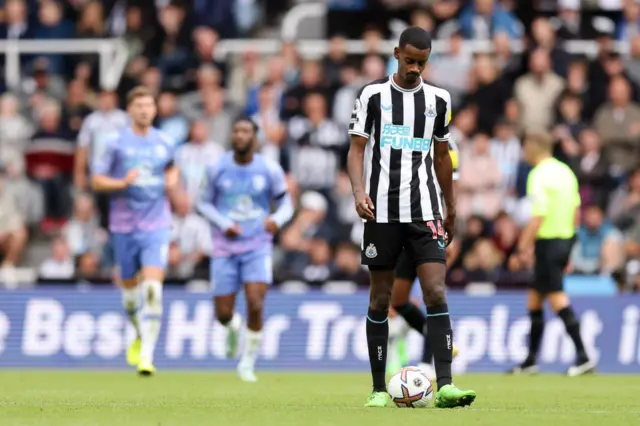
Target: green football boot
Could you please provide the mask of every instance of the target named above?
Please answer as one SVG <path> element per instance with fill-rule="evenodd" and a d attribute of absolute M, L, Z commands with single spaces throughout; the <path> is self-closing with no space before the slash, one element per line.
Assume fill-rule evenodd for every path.
<path fill-rule="evenodd" d="M 452 384 L 443 386 L 436 394 L 435 403 L 436 408 L 449 408 L 462 407 L 470 405 L 473 403 L 476 397 L 476 393 L 471 390 L 461 390 Z"/>

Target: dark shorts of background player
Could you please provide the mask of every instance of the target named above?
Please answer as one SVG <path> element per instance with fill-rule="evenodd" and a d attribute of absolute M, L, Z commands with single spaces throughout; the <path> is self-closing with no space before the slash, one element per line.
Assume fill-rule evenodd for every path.
<path fill-rule="evenodd" d="M 568 263 L 572 250 L 574 239 L 538 239 L 535 243 L 535 256 L 534 279 L 531 288 L 543 295 L 564 290 L 563 282 L 564 270 Z"/>
<path fill-rule="evenodd" d="M 363 242 L 362 246 L 361 259 L 363 265 L 387 267 L 394 269 L 404 249 L 406 253 L 413 262 L 413 270 L 422 263 L 446 263 L 446 251 L 443 236 L 439 236 L 434 233 L 435 223 L 422 222 L 410 223 L 386 223 L 366 222 L 364 228 Z"/>
<path fill-rule="evenodd" d="M 416 269 L 416 265 L 407 250 L 403 250 L 400 256 L 396 266 L 395 271 L 396 278 L 408 281 L 413 284 L 417 276 Z"/>

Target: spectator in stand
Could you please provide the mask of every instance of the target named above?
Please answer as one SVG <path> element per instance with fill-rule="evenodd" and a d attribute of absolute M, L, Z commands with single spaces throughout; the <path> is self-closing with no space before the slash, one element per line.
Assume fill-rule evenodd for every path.
<path fill-rule="evenodd" d="M 70 132 L 70 136 L 75 139 L 80 131 L 84 118 L 92 112 L 90 104 L 90 97 L 85 83 L 79 80 L 72 80 L 68 85 L 68 91 L 63 110 L 63 117 L 64 127 L 68 128 Z"/>
<path fill-rule="evenodd" d="M 23 0 L 6 0 L 4 7 L 4 22 L 0 26 L 0 39 L 5 39 L 14 40 L 31 38 L 33 30 L 28 18 L 28 8 L 26 2 Z"/>
<path fill-rule="evenodd" d="M 462 269 L 464 260 L 477 241 L 487 236 L 487 224 L 481 216 L 474 215 L 465 220 L 464 232 L 459 238 L 455 239 L 449 247 L 451 248 L 451 258 L 448 254 L 447 263 L 448 267 L 454 276 L 460 277 L 459 271 Z"/>
<path fill-rule="evenodd" d="M 332 267 L 331 276 L 331 280 L 355 282 L 358 286 L 367 286 L 369 283 L 369 276 L 367 271 L 361 266 L 360 251 L 359 247 L 350 243 L 343 243 L 338 245 L 335 250 L 334 263 Z"/>
<path fill-rule="evenodd" d="M 637 169 L 630 173 L 626 183 L 617 189 L 612 196 L 609 205 L 608 216 L 618 229 L 626 230 L 640 222 L 640 169 Z"/>
<path fill-rule="evenodd" d="M 520 105 L 521 111 L 521 125 L 525 130 L 548 129 L 552 126 L 554 118 L 553 114 L 554 106 L 565 85 L 564 81 L 552 71 L 549 53 L 545 49 L 539 48 L 532 52 L 529 61 L 529 73 L 519 78 L 515 83 L 514 94 Z"/>
<path fill-rule="evenodd" d="M 522 55 L 514 52 L 511 47 L 511 40 L 507 34 L 503 32 L 500 32 L 493 37 L 494 54 L 495 62 L 499 72 L 501 73 L 501 78 L 511 86 L 514 84 L 516 78 L 519 76 L 522 64 Z"/>
<path fill-rule="evenodd" d="M 541 17 L 534 20 L 531 28 L 533 41 L 536 47 L 546 49 L 549 53 L 553 72 L 561 77 L 566 78 L 569 64 L 571 59 L 569 53 L 557 44 L 556 35 L 555 31 L 550 21 L 547 18 Z"/>
<path fill-rule="evenodd" d="M 333 120 L 343 126 L 345 129 L 349 126 L 354 103 L 358 92 L 362 86 L 362 82 L 358 73 L 358 69 L 354 65 L 346 63 L 342 68 L 340 72 L 340 79 L 342 86 L 337 90 L 333 105 Z"/>
<path fill-rule="evenodd" d="M 466 147 L 471 145 L 470 139 L 476 128 L 477 122 L 478 108 L 474 105 L 470 105 L 460 110 L 453 118 L 452 124 L 450 128 L 450 133 L 461 151 L 462 153 L 467 149 Z"/>
<path fill-rule="evenodd" d="M 103 1 L 89 0 L 81 11 L 79 19 L 76 25 L 76 38 L 93 39 L 108 38 L 107 29 L 107 20 L 105 19 Z M 82 62 L 88 64 L 94 71 L 98 69 L 99 63 L 99 56 L 94 54 L 85 54 L 77 58 L 77 62 Z"/>
<path fill-rule="evenodd" d="M 35 26 L 33 35 L 35 39 L 48 40 L 70 39 L 75 37 L 75 31 L 72 23 L 63 18 L 63 14 L 62 5 L 56 1 L 47 1 L 39 3 L 38 12 L 38 20 Z M 58 54 L 45 55 L 49 62 L 49 73 L 58 74 L 64 69 L 63 56 Z"/>
<path fill-rule="evenodd" d="M 303 104 L 304 100 L 311 92 L 316 93 L 326 93 L 326 88 L 322 82 L 322 68 L 318 62 L 308 61 L 302 64 L 301 73 L 301 79 L 300 84 L 294 86 L 285 92 L 281 117 L 284 121 L 303 113 Z"/>
<path fill-rule="evenodd" d="M 495 159 L 500 170 L 500 183 L 497 185 L 502 192 L 502 196 L 511 197 L 515 196 L 515 184 L 517 168 L 521 158 L 521 140 L 516 136 L 514 124 L 505 119 L 501 119 L 496 124 L 494 133 L 495 137 L 491 140 L 490 147 L 490 156 Z"/>
<path fill-rule="evenodd" d="M 195 90 L 190 91 L 180 96 L 179 105 L 179 110 L 187 119 L 192 120 L 201 118 L 205 110 L 206 101 L 203 95 L 210 90 L 220 89 L 222 83 L 221 74 L 219 70 L 214 65 L 208 64 L 203 64 L 197 69 L 196 84 Z"/>
<path fill-rule="evenodd" d="M 48 58 L 40 57 L 33 62 L 33 77 L 24 79 L 22 82 L 20 97 L 21 106 L 26 109 L 33 120 L 37 120 L 37 110 L 49 99 L 60 101 L 64 100 L 66 93 L 66 87 L 62 78 L 57 75 L 51 74 L 49 62 Z"/>
<path fill-rule="evenodd" d="M 580 133 L 579 138 L 580 143 L 579 150 L 576 154 L 570 157 L 568 163 L 571 167 L 579 180 L 581 198 L 584 205 L 595 205 L 604 210 L 607 209 L 610 192 L 614 186 L 610 174 L 610 164 L 606 157 L 602 152 L 600 139 L 598 133 L 591 128 L 587 128 Z"/>
<path fill-rule="evenodd" d="M 179 277 L 184 278 L 192 276 L 196 268 L 204 262 L 211 253 L 211 230 L 208 223 L 204 218 L 193 212 L 192 208 L 193 202 L 185 192 L 180 192 L 175 196 L 174 205 L 174 213 L 172 221 L 172 242 L 169 254 L 169 266 L 172 272 Z"/>
<path fill-rule="evenodd" d="M 294 278 L 302 280 L 311 284 L 322 284 L 329 280 L 332 269 L 332 256 L 331 249 L 327 241 L 323 239 L 313 239 L 310 242 L 307 258 L 296 265 L 300 268 L 294 271 Z"/>
<path fill-rule="evenodd" d="M 108 240 L 108 235 L 106 230 L 100 227 L 100 222 L 95 209 L 95 205 L 92 197 L 88 194 L 81 194 L 75 200 L 71 219 L 64 226 L 61 233 L 71 254 L 75 258 L 79 257 L 87 253 L 96 253 L 101 254 Z"/>
<path fill-rule="evenodd" d="M 592 275 L 598 274 L 610 277 L 623 266 L 624 256 L 624 239 L 622 233 L 609 222 L 604 219 L 604 214 L 599 206 L 588 206 L 585 210 L 583 221 L 577 233 L 577 240 L 571 255 L 573 273 Z"/>
<path fill-rule="evenodd" d="M 325 85 L 328 87 L 339 85 L 341 81 L 341 70 L 346 61 L 347 54 L 346 47 L 346 40 L 344 36 L 340 35 L 334 35 L 329 41 L 329 48 L 328 53 L 322 62 L 323 68 L 323 73 L 325 80 Z"/>
<path fill-rule="evenodd" d="M 221 85 L 226 81 L 227 73 L 227 68 L 226 63 L 215 58 L 215 54 L 219 38 L 218 33 L 213 29 L 206 27 L 196 27 L 191 35 L 194 43 L 193 50 L 189 59 L 186 73 L 187 79 L 187 86 L 188 90 L 195 90 L 197 82 L 197 72 L 205 65 L 214 67 L 220 72 L 219 79 Z"/>
<path fill-rule="evenodd" d="M 467 255 L 464 259 L 463 264 L 466 271 L 467 280 L 473 281 L 494 282 L 499 279 L 501 268 L 505 261 L 505 259 L 501 252 L 490 239 L 484 238 L 480 238 L 473 246 Z"/>
<path fill-rule="evenodd" d="M 618 22 L 616 36 L 617 40 L 622 41 L 630 41 L 636 36 L 640 35 L 640 7 L 635 0 L 625 0 L 624 3 L 623 14 L 622 19 Z"/>
<path fill-rule="evenodd" d="M 581 132 L 586 128 L 586 124 L 582 121 L 582 112 L 583 108 L 582 101 L 580 97 L 566 90 L 559 100 L 557 123 L 552 134 L 559 140 L 561 135 L 570 134 L 573 139 L 577 140 Z"/>
<path fill-rule="evenodd" d="M 152 94 L 156 97 L 160 94 L 162 87 L 163 81 L 163 77 L 159 69 L 155 67 L 150 67 L 145 69 L 141 76 L 140 81 L 146 88 L 150 90 Z"/>
<path fill-rule="evenodd" d="M 639 35 L 634 36 L 630 43 L 630 56 L 626 59 L 625 68 L 628 75 L 631 80 L 636 86 L 640 84 L 640 33 Z"/>
<path fill-rule="evenodd" d="M 220 34 L 222 38 L 232 38 L 237 36 L 238 29 L 234 13 L 234 6 L 236 2 L 233 0 L 200 0 L 194 3 L 193 17 L 197 26 L 213 28 Z"/>
<path fill-rule="evenodd" d="M 500 167 L 496 159 L 491 155 L 490 142 L 489 136 L 483 133 L 477 133 L 473 139 L 473 146 L 462 153 L 460 163 L 462 163 L 460 179 L 458 183 L 457 211 L 460 218 L 465 219 L 473 215 L 478 215 L 485 218 L 492 219 L 500 210 L 502 201 L 501 174 Z"/>
<path fill-rule="evenodd" d="M 277 163 L 280 163 L 281 151 L 286 135 L 286 130 L 284 124 L 280 121 L 279 114 L 279 101 L 276 97 L 276 93 L 273 86 L 266 84 L 260 88 L 258 111 L 252 116 L 252 120 L 258 125 L 258 133 L 257 135 L 260 146 L 260 152 L 268 158 Z"/>
<path fill-rule="evenodd" d="M 503 32 L 507 33 L 511 39 L 519 39 L 523 34 L 523 30 L 522 25 L 513 14 L 507 11 L 495 0 L 473 0 L 468 6 L 461 11 L 459 19 L 460 25 L 465 38 L 477 40 L 487 40 L 492 38 L 496 33 Z"/>
<path fill-rule="evenodd" d="M 10 160 L 5 163 L 5 171 L 3 187 L 5 192 L 13 197 L 17 209 L 22 219 L 29 228 L 35 227 L 39 226 L 44 217 L 44 198 L 42 188 L 27 177 L 25 173 L 25 162 L 23 157 L 17 157 Z"/>
<path fill-rule="evenodd" d="M 32 124 L 24 116 L 19 113 L 19 106 L 16 97 L 8 93 L 4 93 L 0 98 L 0 139 L 1 143 L 0 154 L 0 165 L 9 161 L 22 158 L 29 143 L 29 140 L 34 131 Z"/>
<path fill-rule="evenodd" d="M 58 237 L 53 240 L 51 247 L 51 256 L 45 260 L 40 267 L 39 272 L 40 279 L 55 280 L 64 280 L 73 279 L 75 272 L 75 266 L 73 258 L 65 241 L 62 237 Z"/>
<path fill-rule="evenodd" d="M 504 270 L 508 270 L 508 260 L 515 251 L 517 247 L 517 244 L 520 232 L 518 226 L 513 219 L 508 214 L 501 212 L 495 219 L 493 227 L 493 235 L 492 240 L 496 248 L 499 250 L 504 261 L 502 267 Z"/>
<path fill-rule="evenodd" d="M 151 53 L 155 59 L 155 65 L 159 70 L 165 81 L 165 87 L 173 89 L 182 89 L 186 84 L 185 74 L 186 73 L 191 45 L 191 35 L 184 7 L 174 3 L 170 3 L 159 10 L 159 19 L 161 24 L 160 29 L 156 34 L 150 45 Z"/>
<path fill-rule="evenodd" d="M 218 87 L 211 87 L 202 91 L 202 96 L 204 103 L 204 112 L 202 116 L 197 118 L 202 120 L 207 124 L 208 130 L 208 138 L 216 141 L 226 148 L 230 144 L 231 131 L 234 114 L 231 108 L 225 105 L 225 90 Z"/>
<path fill-rule="evenodd" d="M 627 280 L 632 290 L 636 292 L 640 292 L 640 223 L 636 223 L 631 229 L 628 234 L 625 244 L 625 252 L 628 262 L 626 266 Z"/>
<path fill-rule="evenodd" d="M 178 146 L 185 142 L 189 133 L 189 124 L 186 118 L 178 111 L 176 95 L 171 92 L 165 91 L 160 94 L 157 101 L 158 109 L 157 108 L 156 126 L 168 135 L 174 143 Z"/>
<path fill-rule="evenodd" d="M 344 163 L 348 147 L 348 141 L 342 127 L 335 122 L 328 118 L 326 100 L 322 93 L 309 93 L 304 100 L 304 115 L 293 117 L 289 122 L 287 131 L 289 140 L 288 145 L 289 167 L 284 168 L 289 171 L 303 190 L 312 189 L 323 193 L 326 197 L 330 197 L 331 192 L 335 185 L 336 175 Z"/>
<path fill-rule="evenodd" d="M 266 62 L 266 66 L 265 77 L 261 82 L 251 85 L 248 89 L 245 113 L 250 116 L 256 113 L 259 107 L 259 93 L 262 86 L 267 85 L 271 86 L 279 113 L 281 111 L 283 98 L 287 85 L 285 79 L 285 63 L 283 57 L 279 56 L 272 56 Z"/>
<path fill-rule="evenodd" d="M 175 155 L 175 163 L 180 172 L 182 185 L 187 197 L 192 203 L 198 201 L 206 173 L 207 168 L 215 164 L 224 152 L 222 144 L 208 138 L 208 130 L 207 125 L 204 121 L 198 120 L 191 124 L 190 138 L 189 142 L 177 148 Z"/>
<path fill-rule="evenodd" d="M 2 260 L 0 264 L 0 282 L 7 284 L 11 284 L 15 281 L 14 268 L 19 262 L 28 240 L 28 233 L 22 218 L 15 199 L 14 194 L 6 190 L 6 177 L 5 170 L 0 168 L 0 252 L 2 255 Z"/>
<path fill-rule="evenodd" d="M 453 33 L 449 39 L 449 51 L 441 55 L 434 55 L 430 62 L 429 80 L 435 84 L 449 91 L 451 95 L 451 100 L 454 107 L 460 105 L 469 83 L 469 71 L 472 67 L 473 59 L 470 51 L 463 49 L 463 45 L 464 39 L 462 33 L 458 31 Z"/>
<path fill-rule="evenodd" d="M 511 90 L 508 82 L 499 78 L 498 70 L 491 56 L 482 54 L 476 56 L 475 62 L 471 75 L 471 80 L 470 84 L 472 88 L 466 101 L 467 105 L 472 104 L 478 106 L 477 111 L 477 129 L 488 134 L 492 132 L 496 121 L 503 115 L 505 102 L 509 99 Z"/>
<path fill-rule="evenodd" d="M 581 7 L 581 0 L 558 0 L 558 16 L 555 20 L 555 25 L 558 29 L 558 37 L 562 40 L 573 40 L 582 38 L 581 29 L 581 15 L 580 11 Z"/>
<path fill-rule="evenodd" d="M 620 169 L 615 171 L 616 175 L 627 173 L 640 166 L 640 106 L 631 101 L 631 88 L 629 83 L 624 77 L 614 77 L 609 86 L 609 102 L 599 108 L 595 116 L 594 127 L 601 136 L 606 155 L 611 163 Z"/>
<path fill-rule="evenodd" d="M 602 60 L 602 64 L 604 73 L 604 79 L 600 80 L 589 89 L 589 101 L 595 108 L 599 107 L 607 102 L 610 83 L 614 78 L 619 77 L 623 78 L 629 83 L 631 100 L 637 101 L 639 92 L 637 87 L 632 81 L 631 77 L 626 73 L 623 60 L 620 54 L 616 52 L 611 52 Z"/>

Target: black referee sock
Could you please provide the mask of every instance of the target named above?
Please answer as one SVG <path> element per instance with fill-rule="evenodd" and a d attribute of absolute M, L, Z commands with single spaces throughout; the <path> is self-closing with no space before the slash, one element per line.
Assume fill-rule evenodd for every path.
<path fill-rule="evenodd" d="M 368 312 L 366 326 L 366 331 L 370 364 L 371 371 L 373 382 L 373 392 L 382 392 L 386 391 L 386 381 L 385 377 L 386 371 L 387 349 L 389 332 L 388 317 L 387 312 L 374 311 L 370 308 Z"/>
<path fill-rule="evenodd" d="M 545 323 L 544 322 L 544 315 L 542 310 L 537 310 L 535 311 L 530 311 L 529 313 L 531 324 L 529 339 L 529 353 L 525 363 L 527 365 L 535 365 L 543 335 Z"/>
<path fill-rule="evenodd" d="M 453 338 L 448 306 L 444 304 L 439 306 L 427 307 L 427 327 L 429 332 L 427 337 L 433 352 L 438 390 L 444 386 L 452 383 L 452 376 L 451 371 Z"/>
<path fill-rule="evenodd" d="M 564 323 L 567 332 L 571 338 L 575 346 L 578 363 L 582 363 L 588 361 L 588 359 L 580 333 L 580 324 L 571 306 L 567 306 L 558 312 L 558 315 Z"/>
<path fill-rule="evenodd" d="M 425 314 L 413 303 L 410 302 L 406 304 L 399 306 L 394 306 L 394 308 L 398 314 L 404 318 L 404 319 L 412 328 L 422 334 L 425 325 L 426 319 Z"/>

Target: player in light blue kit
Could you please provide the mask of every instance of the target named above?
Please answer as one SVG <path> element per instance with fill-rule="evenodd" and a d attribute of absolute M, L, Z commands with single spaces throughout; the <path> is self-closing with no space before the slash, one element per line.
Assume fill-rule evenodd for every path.
<path fill-rule="evenodd" d="M 272 282 L 272 259 L 273 235 L 293 216 L 293 206 L 288 192 L 283 169 L 279 165 L 254 152 L 257 146 L 257 125 L 248 118 L 241 118 L 235 122 L 232 134 L 232 152 L 226 153 L 207 173 L 207 184 L 197 210 L 213 223 L 213 258 L 211 264 L 211 276 L 214 287 L 214 301 L 217 318 L 227 329 L 227 357 L 234 357 L 237 351 L 238 333 L 243 319 L 234 310 L 236 294 L 244 288 L 247 305 L 247 324 L 244 349 L 237 370 L 241 380 L 255 383 L 254 365 L 260 348 L 263 319 L 263 304 L 268 287 Z M 275 203 L 276 211 L 271 215 L 271 206 Z"/>
<path fill-rule="evenodd" d="M 91 184 L 94 190 L 111 193 L 110 208 L 110 231 L 112 235 L 115 258 L 123 284 L 123 296 L 130 320 L 136 329 L 137 337 L 127 352 L 128 363 L 137 365 L 138 374 L 146 376 L 154 374 L 153 356 L 160 329 L 162 310 L 162 283 L 164 279 L 169 245 L 171 216 L 167 194 L 177 186 L 179 177 L 178 171 L 173 165 L 174 143 L 168 136 L 152 126 L 156 111 L 155 101 L 150 91 L 143 87 L 137 87 L 130 92 L 127 99 L 127 109 L 133 124 L 123 130 L 107 144 L 104 154 L 94 162 Z M 141 322 L 138 326 L 138 313 Z M 138 286 L 138 277 L 142 282 Z"/>

